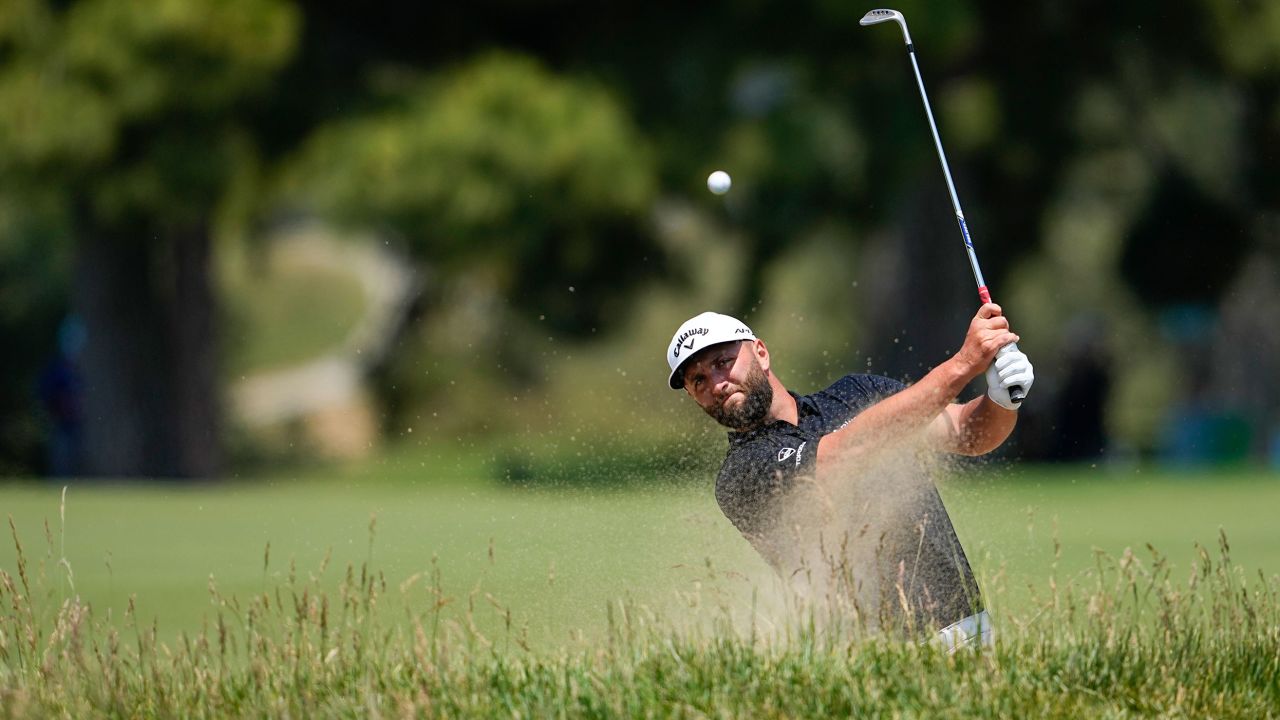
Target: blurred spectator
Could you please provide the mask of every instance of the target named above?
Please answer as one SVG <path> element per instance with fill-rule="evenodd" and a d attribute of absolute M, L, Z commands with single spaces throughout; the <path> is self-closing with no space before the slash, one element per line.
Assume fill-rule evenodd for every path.
<path fill-rule="evenodd" d="M 1058 395 L 1050 452 L 1050 457 L 1057 460 L 1076 461 L 1102 457 L 1107 451 L 1107 435 L 1105 425 L 1105 409 L 1111 386 L 1110 357 L 1105 344 L 1106 327 L 1098 318 L 1080 317 L 1072 321 L 1067 330 L 1066 375 Z"/>
<path fill-rule="evenodd" d="M 1206 369 L 1209 377 L 1207 392 L 1218 413 L 1232 421 L 1229 450 L 1235 455 L 1251 456 L 1261 461 L 1275 462 L 1280 421 L 1280 365 L 1280 218 L 1272 218 L 1262 226 L 1259 244 L 1223 298 L 1220 308 L 1220 321 L 1214 326 L 1208 351 L 1210 359 Z"/>
<path fill-rule="evenodd" d="M 55 477 L 71 476 L 79 470 L 82 439 L 82 410 L 83 382 L 79 361 L 86 337 L 84 325 L 77 316 L 71 315 L 64 319 L 59 329 L 57 350 L 46 364 L 39 378 L 40 400 L 50 419 L 52 427 L 48 442 L 48 475 Z"/>
<path fill-rule="evenodd" d="M 1249 458 L 1258 421 L 1251 419 L 1242 400 L 1250 391 L 1263 392 L 1253 384 L 1234 381 L 1235 376 L 1248 377 L 1249 373 L 1230 373 L 1238 369 L 1239 363 L 1232 355 L 1248 359 L 1256 358 L 1245 341 L 1230 343 L 1231 354 L 1223 356 L 1222 321 L 1213 307 L 1201 303 L 1167 307 L 1162 316 L 1162 332 L 1174 343 L 1186 374 L 1181 401 L 1167 416 L 1162 434 L 1160 456 L 1166 463 L 1182 466 L 1218 465 L 1243 462 Z"/>
<path fill-rule="evenodd" d="M 1273 431 L 1269 446 L 1269 458 L 1270 464 L 1273 469 L 1280 470 L 1280 426 Z"/>

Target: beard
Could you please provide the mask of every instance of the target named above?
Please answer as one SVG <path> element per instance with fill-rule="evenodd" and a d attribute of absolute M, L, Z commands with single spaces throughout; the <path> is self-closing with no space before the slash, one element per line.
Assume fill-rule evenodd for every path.
<path fill-rule="evenodd" d="M 707 413 L 723 426 L 739 431 L 748 430 L 758 426 L 768 414 L 773 398 L 773 390 L 764 371 L 753 356 L 752 367 L 740 389 L 744 396 L 743 402 L 731 409 L 727 408 L 721 403 L 707 409 Z"/>

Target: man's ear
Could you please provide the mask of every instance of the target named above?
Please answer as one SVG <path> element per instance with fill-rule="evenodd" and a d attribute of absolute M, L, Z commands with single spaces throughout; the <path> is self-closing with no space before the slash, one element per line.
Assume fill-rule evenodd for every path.
<path fill-rule="evenodd" d="M 753 345 L 752 351 L 754 353 L 758 363 L 763 371 L 768 372 L 770 368 L 770 355 L 766 345 L 763 340 L 756 339 L 752 341 Z"/>

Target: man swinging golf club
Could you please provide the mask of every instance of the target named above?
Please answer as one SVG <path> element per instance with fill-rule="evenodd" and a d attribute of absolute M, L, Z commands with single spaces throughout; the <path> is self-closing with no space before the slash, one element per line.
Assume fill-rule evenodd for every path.
<path fill-rule="evenodd" d="M 681 324 L 667 349 L 670 388 L 685 390 L 705 412 L 730 429 L 728 451 L 714 487 L 720 508 L 759 553 L 786 579 L 831 571 L 863 622 L 883 631 L 895 626 L 914 636 L 934 633 L 946 648 L 992 641 L 992 631 L 973 574 L 933 482 L 925 456 L 937 451 L 965 455 L 987 454 L 1003 443 L 1016 424 L 1017 412 L 1008 390 L 1019 385 L 1025 394 L 1035 380 L 1032 365 L 1021 351 L 998 351 L 1019 339 L 996 303 L 984 303 L 973 317 L 960 350 L 910 386 L 880 375 L 847 375 L 824 390 L 803 397 L 788 390 L 779 379 L 770 350 L 742 321 L 707 311 Z M 952 402 L 972 379 L 986 373 L 988 393 L 961 404 Z"/>

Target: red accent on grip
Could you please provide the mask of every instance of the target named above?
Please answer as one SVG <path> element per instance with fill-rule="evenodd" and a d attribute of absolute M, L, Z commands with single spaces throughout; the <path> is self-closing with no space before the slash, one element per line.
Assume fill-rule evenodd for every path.
<path fill-rule="evenodd" d="M 990 294 L 988 289 L 985 285 L 978 287 L 978 293 L 980 300 L 984 303 L 988 303 L 992 302 Z"/>

